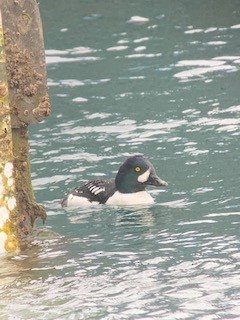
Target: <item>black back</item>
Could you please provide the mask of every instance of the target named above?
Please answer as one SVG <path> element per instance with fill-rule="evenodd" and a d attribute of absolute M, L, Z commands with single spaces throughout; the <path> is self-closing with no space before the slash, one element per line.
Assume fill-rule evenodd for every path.
<path fill-rule="evenodd" d="M 112 196 L 116 190 L 115 183 L 116 182 L 112 179 L 113 180 L 98 180 L 90 181 L 82 186 L 70 190 L 68 194 L 71 194 L 76 196 L 83 197 L 87 198 L 90 202 L 98 202 L 102 204 L 106 202 L 108 198 Z M 67 198 L 67 196 L 62 202 L 62 206 L 66 206 Z"/>

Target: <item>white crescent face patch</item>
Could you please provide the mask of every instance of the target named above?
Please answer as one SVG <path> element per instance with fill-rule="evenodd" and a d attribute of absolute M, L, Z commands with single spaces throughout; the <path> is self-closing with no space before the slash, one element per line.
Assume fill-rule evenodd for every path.
<path fill-rule="evenodd" d="M 142 174 L 137 178 L 138 182 L 142 183 L 146 182 L 149 178 L 150 174 L 150 169 L 147 170 L 147 171 Z"/>

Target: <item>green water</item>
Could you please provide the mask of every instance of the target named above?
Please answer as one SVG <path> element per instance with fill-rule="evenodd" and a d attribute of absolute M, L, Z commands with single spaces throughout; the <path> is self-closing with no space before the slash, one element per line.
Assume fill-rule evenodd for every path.
<path fill-rule="evenodd" d="M 162 319 L 166 320 L 179 319 L 240 319 L 240 249 L 239 139 L 240 131 L 239 74 L 240 54 L 240 1 L 188 1 L 136 0 L 132 1 L 74 0 L 67 1 L 39 0 L 44 29 L 52 115 L 42 123 L 32 127 L 30 136 L 33 182 L 37 201 L 45 205 L 48 213 L 47 228 L 62 235 L 48 240 L 37 238 L 33 246 L 18 256 L 2 258 L 0 282 L 0 319 Z M 96 208 L 63 210 L 58 205 L 66 190 L 90 179 L 114 177 L 119 166 L 126 157 L 140 152 L 150 159 L 161 178 L 169 182 L 169 187 L 150 190 L 157 204 L 143 208 L 114 208 L 102 206 Z"/>

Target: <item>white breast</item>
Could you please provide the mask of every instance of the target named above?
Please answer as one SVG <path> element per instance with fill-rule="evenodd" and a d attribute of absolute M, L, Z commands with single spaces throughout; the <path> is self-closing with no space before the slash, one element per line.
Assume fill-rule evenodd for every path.
<path fill-rule="evenodd" d="M 154 202 L 153 198 L 151 196 L 148 192 L 144 191 L 142 191 L 134 193 L 121 193 L 118 191 L 117 191 L 107 200 L 106 204 L 109 205 L 146 205 L 153 204 Z"/>

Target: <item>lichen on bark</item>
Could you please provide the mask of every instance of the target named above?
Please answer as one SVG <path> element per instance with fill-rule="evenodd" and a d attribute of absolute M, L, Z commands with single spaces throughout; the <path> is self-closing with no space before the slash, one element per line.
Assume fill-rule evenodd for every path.
<path fill-rule="evenodd" d="M 21 0 L 21 6 L 19 1 L 6 1 L 0 0 L 0 252 L 7 251 L 17 251 L 28 242 L 29 236 L 32 234 L 35 221 L 39 216 L 45 223 L 46 217 L 46 212 L 43 206 L 37 204 L 34 199 L 31 181 L 29 152 L 27 124 L 41 121 L 50 111 L 50 105 L 48 96 L 46 90 L 46 76 L 42 49 L 37 57 L 38 48 L 30 46 L 39 41 L 39 46 L 43 47 L 41 26 L 39 23 L 40 19 L 38 11 L 37 4 L 34 0 Z M 30 32 L 33 22 L 39 29 L 34 29 L 34 32 L 40 34 L 38 38 Z M 35 65 L 38 58 L 41 63 L 40 69 Z M 5 31 L 5 42 L 2 24 L 2 14 L 3 16 L 3 26 Z M 34 15 L 28 14 L 26 8 L 30 10 Z M 29 35 L 29 41 L 27 41 Z"/>

